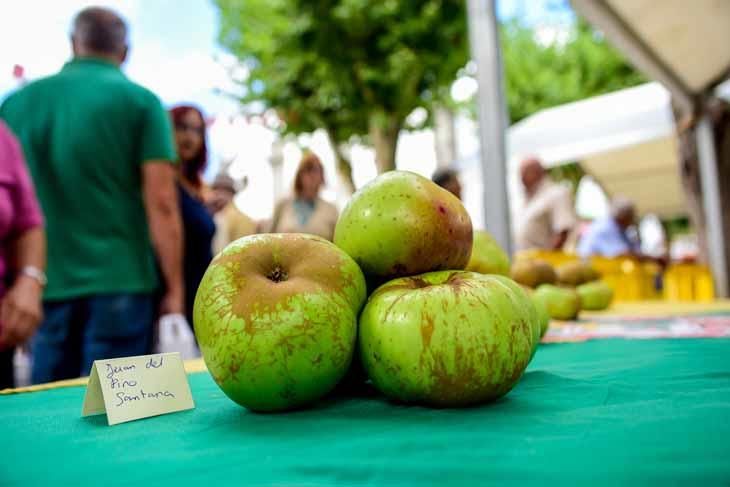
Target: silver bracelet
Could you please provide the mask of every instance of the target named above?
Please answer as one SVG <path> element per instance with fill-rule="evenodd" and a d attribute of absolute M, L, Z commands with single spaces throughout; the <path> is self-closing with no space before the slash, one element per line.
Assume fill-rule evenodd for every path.
<path fill-rule="evenodd" d="M 44 288 L 47 284 L 47 279 L 46 275 L 42 270 L 37 267 L 33 266 L 26 266 L 21 269 L 20 274 L 24 275 L 31 278 L 35 280 Z"/>

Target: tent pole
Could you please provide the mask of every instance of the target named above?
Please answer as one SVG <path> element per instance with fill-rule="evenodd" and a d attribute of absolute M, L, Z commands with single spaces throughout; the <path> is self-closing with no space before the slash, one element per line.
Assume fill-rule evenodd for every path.
<path fill-rule="evenodd" d="M 479 125 L 480 153 L 483 187 L 484 224 L 499 244 L 510 254 L 513 252 L 510 225 L 506 167 L 505 134 L 507 117 L 503 89 L 502 65 L 495 7 L 495 0 L 468 0 L 468 19 L 471 54 L 477 66 L 477 79 L 479 88 L 477 98 Z"/>
<path fill-rule="evenodd" d="M 725 251 L 723 231 L 722 204 L 718 180 L 717 157 L 712 123 L 707 112 L 700 119 L 695 132 L 700 173 L 703 205 L 704 209 L 707 235 L 708 258 L 715 282 L 716 296 L 724 298 L 728 297 L 727 256 Z"/>

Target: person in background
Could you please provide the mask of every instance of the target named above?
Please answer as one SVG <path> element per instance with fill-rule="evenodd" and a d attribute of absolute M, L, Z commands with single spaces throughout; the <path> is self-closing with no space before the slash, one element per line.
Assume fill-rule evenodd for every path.
<path fill-rule="evenodd" d="M 183 262 L 185 288 L 184 303 L 185 315 L 189 325 L 193 326 L 192 315 L 195 296 L 201 280 L 212 258 L 212 240 L 216 230 L 212 214 L 206 206 L 203 191 L 202 173 L 207 163 L 207 148 L 205 138 L 205 121 L 201 111 L 197 108 L 185 104 L 173 108 L 170 112 L 172 117 L 179 164 L 178 189 L 184 239 Z"/>
<path fill-rule="evenodd" d="M 432 181 L 443 188 L 454 194 L 457 198 L 461 199 L 462 188 L 459 179 L 457 171 L 453 169 L 446 168 L 444 169 L 439 169 L 435 171 L 432 177 Z"/>
<path fill-rule="evenodd" d="M 257 223 L 239 210 L 233 200 L 237 190 L 235 182 L 229 175 L 221 173 L 217 175 L 211 187 L 212 193 L 208 205 L 215 215 L 216 231 L 213 240 L 213 253 L 217 254 L 230 243 L 244 236 L 255 234 L 257 230 Z"/>
<path fill-rule="evenodd" d="M 154 93 L 128 80 L 119 68 L 127 57 L 127 25 L 114 11 L 92 6 L 81 11 L 74 19 L 71 40 L 74 57 L 57 74 L 32 82 L 7 98 L 0 108 L 0 115 L 20 139 L 45 217 L 48 240 L 48 282 L 44 296 L 44 319 L 32 341 L 33 364 L 32 382 L 39 383 L 87 375 L 94 360 L 150 353 L 158 284 L 155 253 L 167 288 L 160 302 L 161 313 L 182 312 L 181 229 L 175 184 L 174 154 L 169 117 Z"/>
<path fill-rule="evenodd" d="M 541 162 L 536 158 L 530 157 L 523 160 L 520 165 L 520 174 L 525 193 L 525 205 L 519 213 L 521 219 L 517 222 L 515 235 L 517 250 L 523 250 L 533 248 L 552 250 L 561 250 L 569 234 L 576 225 L 577 219 L 574 209 L 572 194 L 569 187 L 551 181 Z"/>
<path fill-rule="evenodd" d="M 324 171 L 321 161 L 314 153 L 308 152 L 303 156 L 296 173 L 294 185 L 294 197 L 284 199 L 276 205 L 270 229 L 272 233 L 305 233 L 317 235 L 331 241 L 334 235 L 334 230 L 338 216 L 338 212 L 335 206 L 319 198 L 319 192 L 324 183 Z"/>
<path fill-rule="evenodd" d="M 624 198 L 616 198 L 612 203 L 610 215 L 593 222 L 578 243 L 578 254 L 584 258 L 596 255 L 605 257 L 632 256 L 640 257 L 640 244 L 636 238 L 628 233 L 629 229 L 634 226 L 636 213 L 633 202 Z"/>
<path fill-rule="evenodd" d="M 0 390 L 14 387 L 13 362 L 14 348 L 28 341 L 42 319 L 42 294 L 46 281 L 45 272 L 45 235 L 40 207 L 18 142 L 4 123 L 0 120 Z"/>

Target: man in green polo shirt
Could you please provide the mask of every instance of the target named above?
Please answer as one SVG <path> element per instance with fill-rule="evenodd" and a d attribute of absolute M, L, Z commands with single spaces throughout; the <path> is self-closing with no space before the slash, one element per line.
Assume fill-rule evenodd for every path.
<path fill-rule="evenodd" d="M 150 353 L 156 291 L 164 284 L 160 313 L 183 312 L 183 286 L 181 268 L 182 237 L 175 182 L 174 153 L 170 121 L 157 96 L 128 80 L 119 68 L 127 54 L 127 28 L 121 18 L 110 10 L 92 7 L 81 11 L 74 20 L 72 38 L 74 57 L 58 74 L 33 82 L 9 97 L 0 108 L 0 115 L 20 138 L 46 219 L 48 240 L 48 278 L 44 296 L 45 319 L 32 343 L 34 355 L 33 381 L 39 383 L 88 374 L 93 360 Z M 164 283 L 158 282 L 155 256 L 158 260 Z"/>

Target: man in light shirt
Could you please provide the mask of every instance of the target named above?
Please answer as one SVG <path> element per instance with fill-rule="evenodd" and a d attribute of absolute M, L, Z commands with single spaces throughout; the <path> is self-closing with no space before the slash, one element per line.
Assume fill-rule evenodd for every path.
<path fill-rule="evenodd" d="M 522 250 L 534 248 L 552 250 L 561 250 L 569 234 L 575 226 L 577 221 L 573 204 L 572 192 L 569 187 L 551 181 L 540 161 L 534 157 L 528 157 L 520 163 L 520 175 L 525 191 L 525 205 L 518 214 L 515 238 L 517 249 Z"/>

